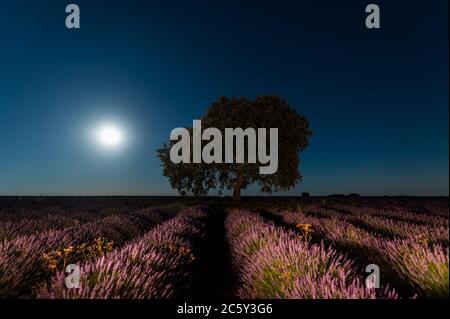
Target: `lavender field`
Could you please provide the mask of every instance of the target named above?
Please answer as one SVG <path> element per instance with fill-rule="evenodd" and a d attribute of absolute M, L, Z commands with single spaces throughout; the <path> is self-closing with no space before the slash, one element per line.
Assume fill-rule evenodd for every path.
<path fill-rule="evenodd" d="M 75 299 L 227 299 L 364 299 L 449 298 L 449 219 L 448 198 L 373 198 L 337 196 L 333 197 L 245 199 L 238 208 L 223 199 L 182 201 L 178 198 L 0 198 L 0 298 Z M 77 287 L 67 287 L 67 265 L 77 265 L 80 275 Z M 368 264 L 379 267 L 379 287 L 373 287 L 366 281 Z"/>

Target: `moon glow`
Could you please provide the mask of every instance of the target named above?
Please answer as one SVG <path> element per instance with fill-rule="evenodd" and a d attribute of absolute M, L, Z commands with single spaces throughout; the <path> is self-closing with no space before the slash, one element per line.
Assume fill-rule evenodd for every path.
<path fill-rule="evenodd" d="M 107 148 L 111 149 L 120 147 L 123 143 L 124 139 L 124 134 L 122 130 L 117 126 L 109 124 L 107 125 L 100 126 L 97 132 L 97 140 L 99 144 Z"/>

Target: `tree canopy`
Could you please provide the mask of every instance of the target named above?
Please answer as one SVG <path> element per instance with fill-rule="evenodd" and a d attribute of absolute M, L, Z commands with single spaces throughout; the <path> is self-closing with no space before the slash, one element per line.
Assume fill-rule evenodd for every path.
<path fill-rule="evenodd" d="M 243 97 L 237 98 L 221 97 L 208 108 L 205 115 L 201 119 L 203 129 L 210 128 L 217 128 L 224 134 L 226 128 L 268 128 L 278 128 L 278 169 L 275 174 L 265 175 L 259 173 L 260 163 L 248 163 L 247 159 L 242 163 L 224 163 L 182 163 L 176 164 L 171 161 L 170 149 L 177 141 L 170 141 L 157 151 L 162 163 L 163 175 L 169 178 L 171 186 L 182 195 L 199 196 L 207 195 L 210 190 L 232 190 L 234 199 L 239 202 L 242 190 L 253 184 L 258 184 L 262 192 L 268 193 L 280 191 L 286 191 L 293 187 L 303 179 L 299 170 L 300 158 L 300 152 L 307 147 L 309 138 L 313 134 L 305 117 L 301 115 L 282 98 L 273 95 L 259 96 L 252 101 Z M 249 140 L 245 140 L 246 149 Z M 202 146 L 207 143 L 203 141 Z M 191 133 L 192 128 L 188 128 Z"/>

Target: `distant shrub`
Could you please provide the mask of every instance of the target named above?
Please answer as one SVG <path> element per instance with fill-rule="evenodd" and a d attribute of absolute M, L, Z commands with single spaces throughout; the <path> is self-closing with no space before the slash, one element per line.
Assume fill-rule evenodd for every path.
<path fill-rule="evenodd" d="M 303 192 L 302 195 L 302 197 L 310 197 L 310 193 L 308 192 Z"/>

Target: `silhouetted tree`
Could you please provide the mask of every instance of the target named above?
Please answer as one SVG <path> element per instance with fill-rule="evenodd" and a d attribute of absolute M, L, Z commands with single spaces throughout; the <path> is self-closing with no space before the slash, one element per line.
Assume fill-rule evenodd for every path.
<path fill-rule="evenodd" d="M 234 163 L 190 164 L 183 163 L 175 164 L 170 159 L 170 147 L 177 142 L 171 141 L 158 150 L 158 157 L 162 160 L 163 175 L 169 178 L 171 186 L 182 195 L 201 196 L 207 195 L 208 191 L 212 189 L 219 189 L 219 194 L 225 189 L 233 191 L 234 200 L 239 202 L 242 190 L 254 183 L 260 186 L 262 192 L 268 193 L 279 191 L 287 191 L 301 181 L 302 177 L 299 168 L 300 159 L 298 153 L 308 145 L 308 138 L 313 135 L 307 120 L 304 116 L 300 115 L 282 98 L 270 95 L 258 97 L 252 102 L 245 98 L 231 98 L 221 97 L 209 107 L 202 120 L 202 130 L 211 127 L 218 128 L 224 137 L 225 128 L 268 128 L 278 128 L 278 169 L 276 173 L 271 175 L 260 175 L 259 166 L 266 166 L 259 163 L 248 163 L 246 158 L 243 164 Z M 267 136 L 267 147 L 269 147 L 269 136 Z M 244 144 L 247 150 L 247 138 Z M 208 142 L 202 141 L 202 147 Z M 192 140 L 192 128 L 190 128 L 191 136 Z M 223 140 L 222 149 L 225 150 Z"/>

